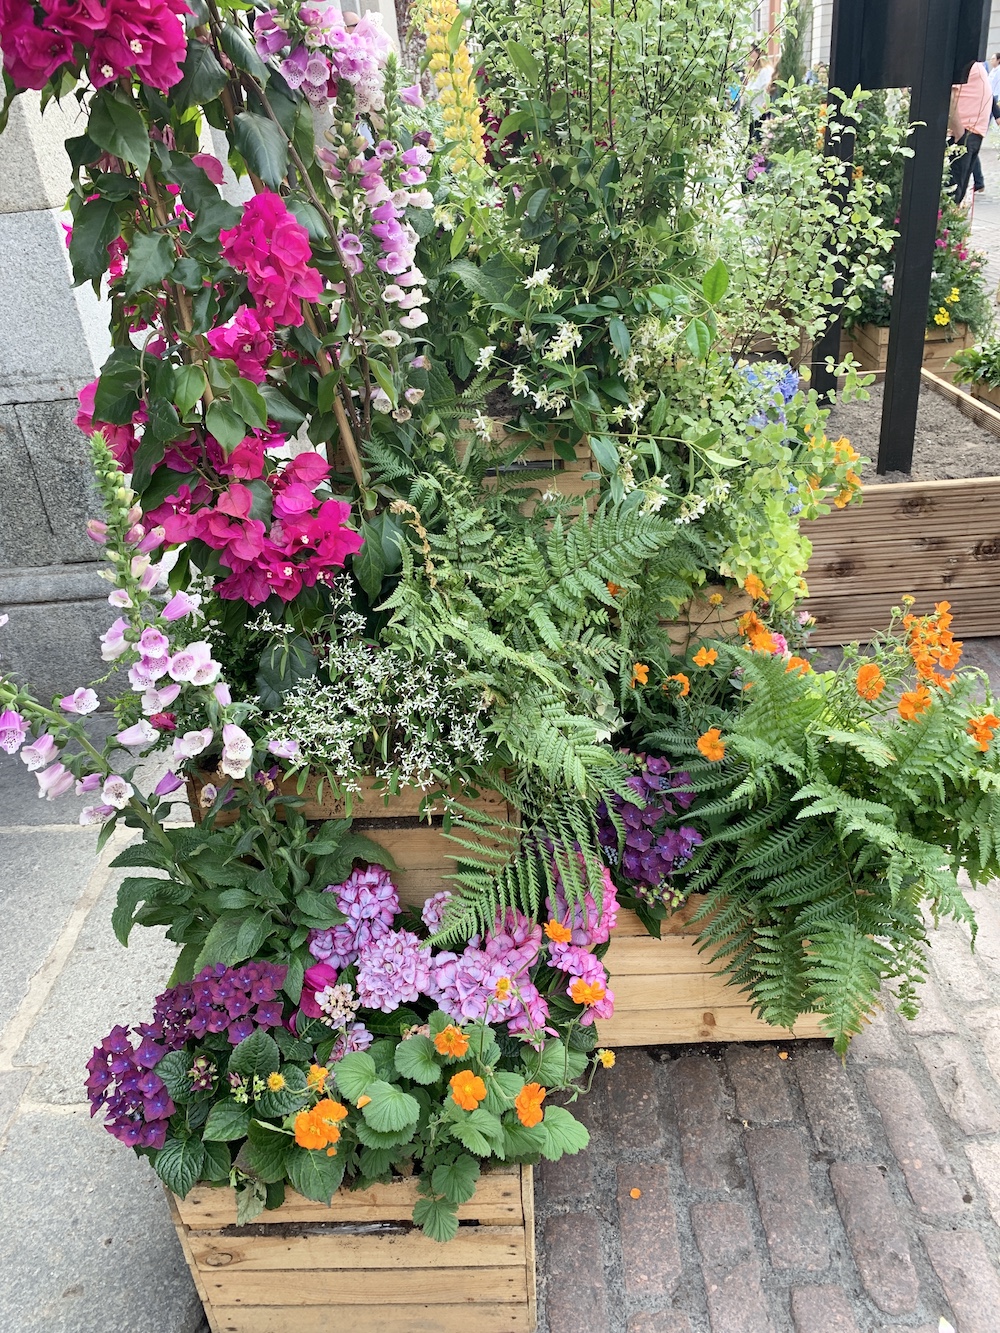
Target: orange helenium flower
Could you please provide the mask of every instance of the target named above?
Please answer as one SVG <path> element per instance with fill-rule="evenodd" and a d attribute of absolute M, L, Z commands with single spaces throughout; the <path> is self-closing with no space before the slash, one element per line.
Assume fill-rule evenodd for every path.
<path fill-rule="evenodd" d="M 677 673 L 672 675 L 668 676 L 667 681 L 677 681 L 680 685 L 679 697 L 684 698 L 690 693 L 690 681 L 687 675 L 683 673 Z M 666 681 L 663 686 L 666 688 Z"/>
<path fill-rule="evenodd" d="M 754 600 L 763 601 L 767 601 L 767 593 L 764 585 L 758 576 L 752 573 L 744 579 L 743 587 L 747 594 Z"/>
<path fill-rule="evenodd" d="M 572 929 L 562 924 L 553 918 L 545 925 L 545 935 L 551 942 L 568 943 L 572 937 Z"/>
<path fill-rule="evenodd" d="M 452 1090 L 452 1098 L 457 1105 L 463 1109 L 470 1111 L 475 1110 L 488 1094 L 483 1080 L 467 1068 L 456 1073 L 449 1082 Z"/>
<path fill-rule="evenodd" d="M 919 685 L 916 690 L 903 693 L 900 698 L 897 706 L 899 715 L 903 720 L 913 721 L 930 708 L 932 700 L 929 690 L 925 685 Z"/>
<path fill-rule="evenodd" d="M 1000 720 L 990 712 L 981 717 L 969 719 L 966 729 L 976 744 L 978 749 L 983 752 L 987 751 L 992 740 L 994 732 L 1000 724 Z"/>
<path fill-rule="evenodd" d="M 310 1149 L 322 1149 L 336 1143 L 341 1135 L 337 1124 L 347 1116 L 347 1109 L 341 1104 L 330 1099 L 323 1099 L 310 1110 L 304 1110 L 296 1116 L 294 1124 L 295 1141 L 299 1146 Z M 329 1155 L 335 1155 L 334 1149 Z"/>
<path fill-rule="evenodd" d="M 511 978 L 506 976 L 498 979 L 496 984 L 494 993 L 496 998 L 501 1001 L 506 1001 L 510 994 L 512 986 Z"/>
<path fill-rule="evenodd" d="M 631 686 L 634 688 L 636 684 L 646 685 L 648 682 L 648 677 L 649 669 L 648 665 L 641 663 L 635 663 L 633 667 Z"/>
<path fill-rule="evenodd" d="M 702 647 L 693 657 L 694 664 L 699 667 L 704 667 L 712 665 L 718 660 L 718 654 L 717 650 Z"/>
<path fill-rule="evenodd" d="M 754 611 L 750 610 L 740 617 L 737 623 L 739 632 L 743 637 L 747 639 L 749 648 L 753 651 L 768 653 L 774 653 L 777 649 L 777 645 L 770 632 Z"/>
<path fill-rule="evenodd" d="M 706 759 L 713 762 L 720 761 L 724 758 L 725 750 L 725 743 L 721 738 L 721 732 L 719 728 L 712 727 L 697 739 L 697 748 Z"/>
<path fill-rule="evenodd" d="M 859 668 L 856 675 L 856 692 L 862 698 L 869 701 L 875 701 L 886 687 L 886 682 L 877 663 L 866 663 Z"/>
<path fill-rule="evenodd" d="M 582 1005 L 589 1006 L 596 1004 L 605 997 L 606 987 L 600 982 L 589 983 L 580 978 L 574 978 L 570 987 L 570 995 L 574 1002 Z"/>
<path fill-rule="evenodd" d="M 543 1117 L 541 1104 L 547 1094 L 547 1090 L 535 1082 L 525 1084 L 521 1091 L 516 1096 L 514 1105 L 519 1120 L 525 1127 L 530 1128 L 540 1123 Z"/>
<path fill-rule="evenodd" d="M 786 674 L 793 671 L 797 671 L 800 676 L 812 672 L 812 667 L 808 660 L 796 655 L 791 655 L 788 660 L 786 667 Z"/>
<path fill-rule="evenodd" d="M 453 1024 L 449 1024 L 433 1038 L 436 1051 L 440 1054 L 451 1057 L 460 1058 L 467 1052 L 469 1045 L 468 1036 Z"/>

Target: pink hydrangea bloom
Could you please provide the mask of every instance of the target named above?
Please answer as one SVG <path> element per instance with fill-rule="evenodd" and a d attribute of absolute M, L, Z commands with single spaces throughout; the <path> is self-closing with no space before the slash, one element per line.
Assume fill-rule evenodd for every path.
<path fill-rule="evenodd" d="M 426 993 L 430 978 L 430 949 L 422 943 L 415 934 L 407 931 L 390 931 L 365 947 L 359 956 L 356 989 L 363 1006 L 391 1013 L 401 1004 L 415 1002 L 422 993 Z"/>
<path fill-rule="evenodd" d="M 326 891 L 335 894 L 338 907 L 348 918 L 346 922 L 326 930 L 313 930 L 309 937 L 309 948 L 313 956 L 337 968 L 347 967 L 354 963 L 362 950 L 389 933 L 400 908 L 398 893 L 385 869 L 375 864 L 356 870 L 342 884 L 327 886 Z"/>
<path fill-rule="evenodd" d="M 592 894 L 587 891 L 582 904 L 576 901 L 570 909 L 561 880 L 557 884 L 555 900 L 550 896 L 545 900 L 549 917 L 572 929 L 571 944 L 586 947 L 607 942 L 616 925 L 619 907 L 616 888 L 606 867 L 602 867 L 603 888 L 602 904 L 599 908 Z"/>

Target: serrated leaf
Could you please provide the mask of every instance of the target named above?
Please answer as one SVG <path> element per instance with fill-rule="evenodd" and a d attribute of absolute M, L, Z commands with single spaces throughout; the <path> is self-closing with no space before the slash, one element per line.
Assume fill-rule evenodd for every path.
<path fill-rule="evenodd" d="M 472 1156 L 461 1154 L 452 1162 L 435 1167 L 431 1179 L 431 1186 L 436 1194 L 444 1195 L 450 1202 L 457 1205 L 466 1202 L 473 1197 L 481 1172 L 479 1163 Z"/>
<path fill-rule="evenodd" d="M 247 1140 L 243 1152 L 256 1175 L 265 1183 L 273 1183 L 285 1178 L 287 1171 L 287 1162 L 294 1140 L 290 1134 L 256 1120 L 251 1120 L 248 1127 Z"/>
<path fill-rule="evenodd" d="M 394 1133 L 376 1131 L 362 1118 L 354 1127 L 359 1142 L 374 1149 L 389 1149 L 399 1147 L 410 1142 L 413 1138 L 415 1126 L 411 1124 L 401 1130 Z"/>
<path fill-rule="evenodd" d="M 365 1094 L 370 1086 L 377 1078 L 377 1072 L 375 1062 L 367 1052 L 349 1052 L 337 1063 L 334 1069 L 335 1080 L 340 1093 L 350 1100 L 356 1102 L 358 1098 Z"/>
<path fill-rule="evenodd" d="M 504 1134 L 505 1154 L 507 1161 L 535 1158 L 541 1155 L 547 1143 L 547 1135 L 541 1124 L 528 1128 L 516 1122 L 512 1124 L 504 1123 Z"/>
<path fill-rule="evenodd" d="M 133 103 L 122 99 L 106 89 L 95 95 L 90 104 L 90 112 L 87 128 L 88 135 L 97 145 L 115 157 L 121 158 L 135 165 L 140 176 L 144 174 L 149 163 L 150 153 L 149 133 L 141 113 Z"/>
<path fill-rule="evenodd" d="M 168 1187 L 182 1199 L 187 1195 L 199 1179 L 204 1159 L 204 1146 L 199 1138 L 191 1138 L 186 1140 L 168 1139 L 162 1148 L 158 1150 L 153 1158 L 153 1165 L 156 1172 Z"/>
<path fill-rule="evenodd" d="M 277 189 L 285 178 L 288 161 L 288 143 L 281 128 L 265 116 L 250 112 L 237 114 L 233 126 L 233 136 L 234 146 L 243 158 L 249 170 L 259 177 L 273 189 Z"/>
<path fill-rule="evenodd" d="M 260 1077 L 265 1078 L 280 1067 L 280 1054 L 276 1043 L 272 1037 L 259 1028 L 235 1047 L 230 1058 L 229 1071 L 247 1078 Z"/>
<path fill-rule="evenodd" d="M 287 1174 L 292 1187 L 303 1196 L 318 1202 L 328 1204 L 341 1183 L 346 1168 L 346 1158 L 342 1152 L 330 1157 L 325 1149 L 306 1149 L 293 1144 L 287 1158 Z"/>
<path fill-rule="evenodd" d="M 399 1133 L 418 1121 L 420 1113 L 420 1104 L 413 1096 L 405 1092 L 397 1085 L 377 1079 L 367 1085 L 366 1094 L 370 1099 L 361 1110 L 365 1120 L 377 1133 Z"/>
<path fill-rule="evenodd" d="M 572 1081 L 582 1073 L 588 1064 L 586 1054 L 568 1049 L 560 1039 L 547 1040 L 541 1052 L 522 1047 L 522 1060 L 525 1065 L 528 1080 L 537 1082 L 546 1087 L 559 1086 Z"/>
<path fill-rule="evenodd" d="M 250 1121 L 250 1110 L 248 1105 L 238 1103 L 230 1100 L 214 1104 L 210 1112 L 203 1133 L 203 1140 L 225 1142 L 246 1137 Z"/>
<path fill-rule="evenodd" d="M 482 1105 L 484 1109 L 498 1116 L 510 1109 L 516 1097 L 525 1085 L 525 1079 L 520 1075 L 512 1072 L 500 1071 L 487 1080 L 487 1096 Z"/>
<path fill-rule="evenodd" d="M 229 1180 L 232 1164 L 232 1155 L 225 1142 L 210 1141 L 206 1143 L 203 1138 L 204 1158 L 202 1169 L 202 1179 L 212 1183 L 225 1183 Z"/>
<path fill-rule="evenodd" d="M 285 1086 L 278 1091 L 266 1090 L 256 1098 L 256 1110 L 264 1117 L 278 1119 L 294 1113 L 302 1109 L 309 1097 L 305 1074 L 294 1066 L 286 1065 L 281 1072 L 285 1080 Z"/>
<path fill-rule="evenodd" d="M 167 1053 L 155 1067 L 155 1073 L 163 1082 L 171 1098 L 179 1104 L 186 1102 L 191 1096 L 192 1084 L 190 1073 L 192 1058 L 187 1051 L 180 1050 Z"/>
<path fill-rule="evenodd" d="M 590 1139 L 589 1131 L 563 1107 L 549 1106 L 545 1111 L 542 1123 L 546 1137 L 546 1142 L 542 1152 L 543 1156 L 553 1161 L 565 1154 L 573 1155 L 587 1146 Z"/>
<path fill-rule="evenodd" d="M 497 1155 L 502 1158 L 504 1150 L 504 1139 L 503 1128 L 498 1117 L 480 1107 L 459 1119 L 451 1128 L 452 1135 L 472 1152 L 479 1156 Z"/>
<path fill-rule="evenodd" d="M 399 1074 L 421 1084 L 432 1084 L 442 1076 L 442 1066 L 438 1059 L 433 1041 L 428 1036 L 418 1035 L 400 1042 L 395 1051 L 394 1058 L 395 1067 Z"/>
<path fill-rule="evenodd" d="M 458 1222 L 457 1207 L 446 1199 L 421 1196 L 417 1199 L 413 1212 L 413 1221 L 431 1239 L 441 1243 L 453 1240 L 458 1231 Z"/>

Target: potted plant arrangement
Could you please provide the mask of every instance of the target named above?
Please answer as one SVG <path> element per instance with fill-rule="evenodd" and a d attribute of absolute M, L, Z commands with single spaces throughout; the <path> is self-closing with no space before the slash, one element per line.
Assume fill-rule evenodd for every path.
<path fill-rule="evenodd" d="M 972 347 L 961 350 L 953 356 L 953 379 L 955 384 L 968 384 L 973 397 L 1000 409 L 1000 340 L 988 339 Z"/>
<path fill-rule="evenodd" d="M 423 15 L 436 101 L 402 76 L 388 39 L 369 15 L 348 32 L 335 11 L 285 0 L 265 13 L 211 0 L 129 13 L 126 43 L 85 14 L 10 0 L 2 33 L 7 92 L 80 99 L 87 130 L 70 141 L 73 274 L 109 291 L 115 350 L 80 402 L 104 510 L 88 527 L 106 556 L 113 622 L 101 639 L 106 676 L 45 705 L 17 682 L 0 677 L 0 744 L 37 773 L 42 797 L 90 793 L 83 822 L 136 834 L 114 861 L 128 870 L 111 923 L 123 944 L 135 927 L 165 926 L 179 960 L 152 1013 L 102 1039 L 87 1072 L 93 1106 L 174 1192 L 177 1224 L 210 1318 L 227 1330 L 311 1328 L 330 1290 L 302 1270 L 447 1267 L 449 1258 L 490 1274 L 477 1315 L 502 1302 L 504 1327 L 531 1327 L 530 1164 L 586 1147 L 572 1107 L 613 1059 L 602 1025 L 670 1006 L 667 961 L 654 1000 L 627 982 L 656 940 L 614 931 L 620 904 L 655 934 L 689 890 L 715 889 L 720 812 L 757 798 L 786 757 L 764 725 L 792 728 L 789 775 L 847 749 L 877 767 L 887 748 L 827 722 L 825 687 L 796 676 L 809 545 L 799 523 L 853 499 L 854 451 L 824 434 L 826 411 L 787 365 L 734 357 L 747 300 L 768 273 L 780 340 L 821 323 L 834 295 L 821 238 L 884 230 L 834 162 L 793 155 L 783 168 L 800 197 L 787 247 L 748 254 L 731 211 L 701 197 L 702 152 L 721 138 L 704 113 L 727 74 L 674 53 L 687 78 L 648 88 L 649 32 L 595 5 L 590 44 L 545 40 L 557 19 L 540 5 L 483 5 L 472 18 L 479 67 L 473 75 L 460 11 L 435 2 Z M 756 952 L 734 966 L 733 1010 L 844 1040 L 896 957 L 870 952 L 847 1009 L 813 976 L 775 1002 Z M 369 1326 L 474 1310 L 424 1281 L 387 1281 Z M 692 0 L 676 40 L 737 55 L 750 24 Z M 416 1223 L 353 1250 L 328 1221 Z M 603 104 L 559 89 L 596 87 L 594 60 L 613 46 L 615 78 Z M 234 204 L 205 126 L 224 136 L 229 165 L 254 193 Z M 738 207 L 745 166 L 718 149 L 719 188 Z M 763 704 L 779 679 L 809 698 L 777 721 Z M 708 899 L 702 939 L 719 945 L 729 890 Z M 85 720 L 106 699 L 115 710 L 114 734 L 97 746 Z M 250 1227 L 303 1227 L 279 1271 L 274 1238 Z M 699 1040 L 708 996 L 700 993 L 675 1040 Z M 889 864 L 913 898 L 909 843 Z M 615 1040 L 647 1041 L 649 1029 L 624 1022 Z M 733 913 L 756 911 L 732 879 Z M 195 823 L 175 818 L 186 790 Z"/>

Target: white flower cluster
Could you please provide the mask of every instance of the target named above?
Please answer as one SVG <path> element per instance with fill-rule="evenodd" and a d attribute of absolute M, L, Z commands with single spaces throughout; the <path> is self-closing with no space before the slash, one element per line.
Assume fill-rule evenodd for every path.
<path fill-rule="evenodd" d="M 582 332 L 578 326 L 567 321 L 562 321 L 543 353 L 544 359 L 557 362 L 565 361 L 568 355 L 582 343 Z"/>

